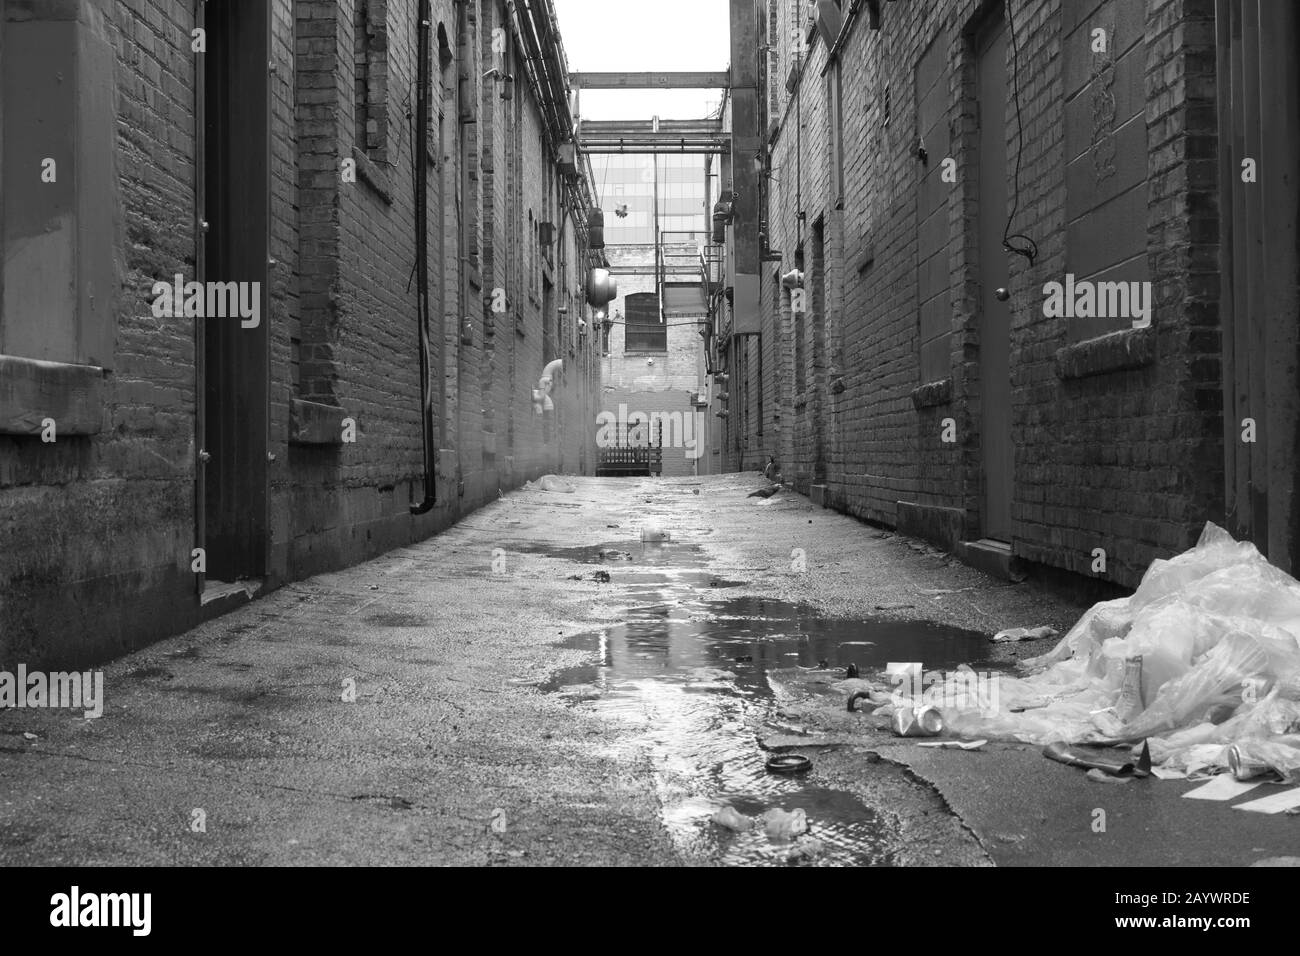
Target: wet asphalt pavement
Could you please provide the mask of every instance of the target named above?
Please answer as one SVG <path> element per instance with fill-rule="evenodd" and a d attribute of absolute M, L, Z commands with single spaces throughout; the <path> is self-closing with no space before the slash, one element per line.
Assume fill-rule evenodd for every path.
<path fill-rule="evenodd" d="M 1041 757 L 1036 748 L 994 744 L 975 752 L 934 751 L 894 737 L 867 714 L 848 713 L 834 687 L 851 662 L 870 678 L 898 659 L 995 672 L 1051 644 L 992 645 L 986 636 L 1008 625 L 1069 627 L 1083 610 L 1031 587 L 995 581 L 920 544 L 822 509 L 793 493 L 747 498 L 766 482 L 754 474 L 688 480 L 574 479 L 575 495 L 524 489 L 495 502 L 434 539 L 354 568 L 296 583 L 188 633 L 105 667 L 105 715 L 97 721 L 58 711 L 0 711 L 0 864 L 242 864 L 987 865 L 995 863 L 1239 863 L 1295 851 L 1297 823 L 1177 798 L 1188 785 L 1153 781 L 1106 787 Z M 797 842 L 720 826 L 711 819 L 725 805 L 745 815 L 803 810 L 809 831 Z M 806 773 L 772 774 L 765 764 L 778 751 L 812 758 Z M 1100 807 L 1111 823 L 1103 833 L 1093 825 Z"/>

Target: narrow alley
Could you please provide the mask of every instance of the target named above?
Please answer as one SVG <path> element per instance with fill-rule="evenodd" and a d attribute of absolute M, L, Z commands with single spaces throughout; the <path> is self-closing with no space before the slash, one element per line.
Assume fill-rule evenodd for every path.
<path fill-rule="evenodd" d="M 9 714 L 0 749 L 0 864 L 144 865 L 783 864 L 800 860 L 801 844 L 730 832 L 711 821 L 721 804 L 746 813 L 804 809 L 818 865 L 1245 865 L 1276 839 L 1277 819 L 1178 798 L 1187 785 L 1105 795 L 1112 823 L 1100 837 L 1088 827 L 1098 785 L 1017 743 L 991 744 L 972 752 L 929 750 L 843 709 L 843 695 L 830 692 L 850 663 L 866 674 L 901 656 L 924 656 L 927 666 L 1005 669 L 1044 641 L 992 645 L 988 637 L 1008 621 L 1033 621 L 1066 630 L 1080 611 L 1028 584 L 999 582 L 911 539 L 872 529 L 792 495 L 750 497 L 767 484 L 755 475 L 700 479 L 574 479 L 574 493 L 525 488 L 489 505 L 444 534 L 343 572 L 313 578 L 105 667 L 105 684 L 116 689 L 99 720 L 37 710 Z M 764 764 L 777 751 L 811 755 L 812 771 L 794 778 L 767 773 Z"/>
<path fill-rule="evenodd" d="M 1258 871 L 1300 865 L 1300 148 L 1300 6 L 1269 0 L 0 0 L 0 859 L 43 929 L 105 928 L 171 935 L 187 892 L 247 866 L 253 908 L 312 896 L 341 867 L 804 869 L 981 868 L 979 911 L 1015 890 L 1010 869 L 1058 867 L 1097 927 L 1246 928 L 1270 918 Z M 1245 868 L 1206 900 L 1158 874 L 1167 867 Z M 355 873 L 343 890 L 415 900 L 415 882 Z"/>

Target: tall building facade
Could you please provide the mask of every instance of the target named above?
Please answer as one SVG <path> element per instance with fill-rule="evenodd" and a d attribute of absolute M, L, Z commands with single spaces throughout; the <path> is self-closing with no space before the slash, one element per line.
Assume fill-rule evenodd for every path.
<path fill-rule="evenodd" d="M 526 480 L 550 471 L 591 472 L 601 354 L 583 292 L 588 269 L 604 260 L 586 244 L 590 178 L 574 152 L 564 57 L 548 0 L 523 5 L 497 0 L 185 0 L 78 0 L 55 4 L 10 0 L 0 25 L 4 272 L 0 322 L 0 665 L 83 664 L 142 646 L 294 579 L 346 565 L 427 536 Z"/>
<path fill-rule="evenodd" d="M 611 324 L 602 363 L 602 392 L 596 427 L 600 446 L 612 441 L 661 443 L 664 476 L 708 474 L 717 468 L 705 395 L 707 387 L 704 342 L 700 333 L 707 311 L 700 271 L 710 243 L 710 189 L 716 189 L 717 160 L 700 154 L 607 154 L 591 156 L 593 181 L 605 218 L 606 253 L 620 293 L 609 309 Z"/>
<path fill-rule="evenodd" d="M 1300 424 L 1297 327 L 1297 30 L 1293 5 L 1205 0 L 951 0 L 910 4 L 871 0 L 740 0 L 741 23 L 760 21 L 758 153 L 734 159 L 760 164 L 762 272 L 755 314 L 723 321 L 710 345 L 728 381 L 723 444 L 728 467 L 752 469 L 773 455 L 794 485 L 830 507 L 932 539 L 976 562 L 1005 572 L 1015 561 L 1134 587 L 1151 560 L 1187 549 L 1209 518 L 1254 541 L 1283 569 L 1300 565 L 1296 438 Z"/>

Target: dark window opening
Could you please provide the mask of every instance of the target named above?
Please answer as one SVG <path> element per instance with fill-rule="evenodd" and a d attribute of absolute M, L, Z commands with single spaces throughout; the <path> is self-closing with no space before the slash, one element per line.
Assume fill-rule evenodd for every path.
<path fill-rule="evenodd" d="M 626 313 L 625 352 L 648 351 L 666 352 L 667 348 L 666 324 L 661 321 L 658 295 L 651 293 L 634 293 L 626 297 Z"/>

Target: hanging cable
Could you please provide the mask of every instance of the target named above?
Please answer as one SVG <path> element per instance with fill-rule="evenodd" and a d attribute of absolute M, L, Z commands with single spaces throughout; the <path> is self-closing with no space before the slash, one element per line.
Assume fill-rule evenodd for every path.
<path fill-rule="evenodd" d="M 1018 81 L 1019 71 L 1018 50 L 1012 8 L 1012 0 L 1007 0 L 1007 17 L 1012 56 L 1012 73 L 1011 77 L 1014 108 L 1016 113 L 1018 142 L 1014 176 L 1012 208 L 1004 229 L 1002 244 L 1005 251 L 1024 257 L 1032 267 L 1039 252 L 1036 243 L 1027 235 L 1011 232 L 1012 225 L 1019 208 L 1021 167 L 1023 152 L 1023 127 L 1019 83 Z"/>

